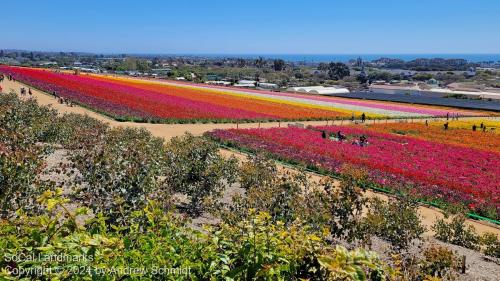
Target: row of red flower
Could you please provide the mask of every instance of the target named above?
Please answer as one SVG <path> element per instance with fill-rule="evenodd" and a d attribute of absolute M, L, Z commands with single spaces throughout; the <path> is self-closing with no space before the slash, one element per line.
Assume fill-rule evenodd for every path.
<path fill-rule="evenodd" d="M 232 130 L 218 130 L 208 133 L 211 137 L 231 145 L 256 151 L 266 152 L 280 159 L 335 173 L 341 174 L 344 164 L 367 169 L 370 183 L 394 190 L 407 190 L 428 200 L 457 203 L 465 203 L 470 208 L 484 215 L 497 218 L 499 213 L 500 183 L 500 155 L 492 152 L 438 143 L 390 134 L 379 133 L 364 129 L 349 127 L 327 126 L 312 129 L 286 128 Z M 340 131 L 347 136 L 347 140 L 343 142 L 323 138 L 321 131 L 336 133 Z M 369 145 L 362 147 L 351 143 L 362 135 L 367 136 Z"/>

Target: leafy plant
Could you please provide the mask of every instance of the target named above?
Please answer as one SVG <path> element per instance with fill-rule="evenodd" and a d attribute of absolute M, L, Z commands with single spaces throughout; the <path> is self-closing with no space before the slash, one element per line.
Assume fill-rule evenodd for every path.
<path fill-rule="evenodd" d="M 328 270 L 328 280 L 350 280 L 355 281 L 374 280 L 385 280 L 386 276 L 391 276 L 395 273 L 380 260 L 375 252 L 367 251 L 363 249 L 358 249 L 353 251 L 349 251 L 343 247 L 337 246 L 332 254 L 328 256 L 323 256 L 319 258 L 320 265 Z"/>
<path fill-rule="evenodd" d="M 165 181 L 165 185 L 174 191 L 182 193 L 187 195 L 190 201 L 187 207 L 189 211 L 198 214 L 205 209 L 206 203 L 220 197 L 226 187 L 232 184 L 236 181 L 237 173 L 237 162 L 236 158 L 232 157 L 225 159 L 220 155 L 218 146 L 214 143 L 202 137 L 196 137 L 190 134 L 174 138 L 167 144 L 165 162 L 166 166 Z"/>
<path fill-rule="evenodd" d="M 486 255 L 498 258 L 500 258 L 500 240 L 499 240 L 497 235 L 493 233 L 485 233 L 481 236 L 480 241 L 484 249 L 485 250 L 483 250 Z"/>
<path fill-rule="evenodd" d="M 465 220 L 466 220 L 465 215 L 461 214 L 457 214 L 452 217 L 450 221 L 447 214 L 443 219 L 438 219 L 432 227 L 432 229 L 435 233 L 434 236 L 441 241 L 461 246 L 472 249 L 479 249 L 479 244 L 480 240 L 478 235 L 476 233 L 474 227 L 470 225 L 466 225 Z"/>
<path fill-rule="evenodd" d="M 115 128 L 108 131 L 99 143 L 86 149 L 73 150 L 70 158 L 81 174 L 79 184 L 77 188 L 77 193 L 82 203 L 92 209 L 94 213 L 103 213 L 108 219 L 110 224 L 127 225 L 131 223 L 129 219 L 132 212 L 143 209 L 150 198 L 168 196 L 167 190 L 160 190 L 161 183 L 160 178 L 164 170 L 165 157 L 163 140 L 152 136 L 146 129 Z"/>
<path fill-rule="evenodd" d="M 424 257 L 420 262 L 421 275 L 426 276 L 436 276 L 442 278 L 446 278 L 446 280 L 453 279 L 453 275 L 455 275 L 458 267 L 459 262 L 458 258 L 454 253 L 454 252 L 443 246 L 436 245 L 432 245 L 426 248 L 423 253 Z"/>
<path fill-rule="evenodd" d="M 372 200 L 369 210 L 364 222 L 365 229 L 382 238 L 390 242 L 394 249 L 394 250 L 398 251 L 407 249 L 415 239 L 419 239 L 426 229 L 422 226 L 420 217 L 417 211 L 418 207 L 418 203 L 408 198 L 404 198 L 400 200 L 393 198 L 389 198 L 389 202 L 385 202 L 377 198 Z"/>

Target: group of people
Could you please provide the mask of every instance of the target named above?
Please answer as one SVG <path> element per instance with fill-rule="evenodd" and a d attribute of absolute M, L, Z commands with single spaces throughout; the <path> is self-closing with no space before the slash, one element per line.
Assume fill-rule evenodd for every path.
<path fill-rule="evenodd" d="M 11 75 L 7 75 L 8 82 L 9 81 L 15 81 L 15 80 Z M 4 74 L 0 74 L 0 82 L 3 82 L 4 78 L 5 80 L 5 76 Z"/>
<path fill-rule="evenodd" d="M 361 117 L 361 121 L 363 124 L 366 120 L 366 114 L 364 113 L 362 113 Z M 355 121 L 355 117 L 354 113 L 352 113 L 351 120 L 351 122 L 354 122 Z"/>
<path fill-rule="evenodd" d="M 487 129 L 486 124 L 485 126 L 483 122 L 481 122 L 480 127 L 480 129 L 484 132 L 486 132 Z M 447 122 L 443 124 L 444 130 L 448 130 L 449 128 L 449 123 Z M 473 124 L 472 129 L 473 132 L 477 131 L 477 129 L 478 129 L 476 124 Z"/>
<path fill-rule="evenodd" d="M 332 140 L 336 141 L 343 142 L 347 140 L 347 136 L 344 134 L 339 130 L 336 134 L 334 133 L 330 133 L 329 139 Z M 358 139 L 354 139 L 351 144 L 363 147 L 368 146 L 368 140 L 366 136 L 362 135 L 359 137 L 359 141 Z M 324 129 L 322 132 L 322 137 L 323 139 L 327 139 L 327 133 Z"/>
<path fill-rule="evenodd" d="M 28 91 L 26 91 L 26 88 L 22 87 L 21 86 L 20 92 L 22 96 L 26 96 L 27 92 L 29 94 L 27 95 L 32 96 L 33 92 L 32 94 L 31 88 L 28 89 Z"/>
<path fill-rule="evenodd" d="M 70 99 L 59 96 L 54 90 L 52 93 L 52 95 L 55 99 L 56 98 L 59 104 L 65 104 L 70 107 L 74 106 L 73 105 L 72 101 Z"/>
<path fill-rule="evenodd" d="M 486 128 L 487 129 L 485 125 L 483 125 L 485 124 L 481 122 L 480 126 L 480 130 L 481 128 L 483 132 L 486 132 Z M 472 131 L 477 131 L 477 127 L 476 124 L 473 124 L 472 129 Z"/>
<path fill-rule="evenodd" d="M 451 116 L 451 120 L 458 120 L 459 118 L 459 114 L 457 113 L 453 113 L 450 115 L 449 111 L 446 116 L 446 118 L 447 122 L 450 118 Z"/>

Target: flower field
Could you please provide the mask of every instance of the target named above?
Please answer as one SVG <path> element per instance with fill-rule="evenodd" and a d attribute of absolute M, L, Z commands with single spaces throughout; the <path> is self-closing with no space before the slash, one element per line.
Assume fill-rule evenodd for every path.
<path fill-rule="evenodd" d="M 490 150 L 489 143 L 477 148 L 479 142 L 467 147 L 436 140 L 441 136 L 429 134 L 419 138 L 384 132 L 391 129 L 378 130 L 376 126 L 370 128 L 346 126 L 325 126 L 306 129 L 296 128 L 248 129 L 216 130 L 207 135 L 225 144 L 242 149 L 265 152 L 278 159 L 296 164 L 300 164 L 319 171 L 337 174 L 342 174 L 342 170 L 348 165 L 367 170 L 367 183 L 380 187 L 396 191 L 408 191 L 421 198 L 434 202 L 465 203 L 471 210 L 488 217 L 498 219 L 500 186 L 500 153 L 496 150 Z M 344 143 L 322 138 L 321 130 L 335 133 L 339 130 L 348 137 Z M 358 139 L 362 135 L 367 136 L 369 145 L 364 147 L 350 144 L 354 139 Z M 490 139 L 483 139 L 484 143 Z M 473 139 L 472 135 L 466 137 Z"/>
<path fill-rule="evenodd" d="M 4 66 L 0 66 L 0 72 L 9 75 L 15 79 L 47 92 L 55 92 L 59 95 L 87 107 L 120 120 L 153 121 L 169 123 L 207 121 L 213 122 L 287 120 L 318 120 L 348 118 L 353 114 L 358 116 L 364 113 L 370 118 L 397 117 L 405 116 L 410 117 L 444 116 L 448 113 L 475 116 L 483 113 L 445 108 L 337 98 L 314 96 L 290 93 L 278 93 L 266 91 L 248 90 L 202 86 L 191 84 L 166 82 L 97 75 L 75 75 L 40 69 Z"/>
<path fill-rule="evenodd" d="M 486 131 L 497 134 L 500 134 L 500 120 L 498 119 L 479 119 L 477 120 L 458 120 L 448 121 L 450 130 L 451 129 L 460 129 L 471 130 L 473 125 L 477 125 L 477 130 L 481 130 L 480 126 L 481 122 L 487 129 Z M 442 122 L 437 122 L 429 123 L 432 125 L 437 126 L 442 128 L 444 121 Z"/>
<path fill-rule="evenodd" d="M 500 139 L 498 135 L 500 132 L 500 122 L 491 120 L 471 120 L 463 121 L 449 121 L 449 130 L 443 130 L 443 122 L 430 122 L 428 127 L 423 123 L 403 123 L 371 124 L 365 127 L 376 132 L 397 134 L 400 135 L 405 135 L 410 137 L 439 143 L 448 144 L 500 153 Z M 481 122 L 488 128 L 499 128 L 492 131 L 488 129 L 483 133 L 479 127 Z M 473 132 L 471 128 L 474 123 L 478 126 L 477 131 Z"/>

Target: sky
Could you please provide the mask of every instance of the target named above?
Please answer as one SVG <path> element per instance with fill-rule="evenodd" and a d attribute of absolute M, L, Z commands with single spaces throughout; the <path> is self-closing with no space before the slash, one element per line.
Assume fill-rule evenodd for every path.
<path fill-rule="evenodd" d="M 302 1 L 286 0 L 219 1 L 179 0 L 174 1 L 122 0 L 87 0 L 83 1 L 53 0 L 46 1 L 25 0 L 21 1 L 2 1 L 0 8 L 0 49 L 14 49 L 48 51 L 72 51 L 110 53 L 187 54 L 430 54 L 457 54 L 500 53 L 500 0 L 306 0 Z"/>

